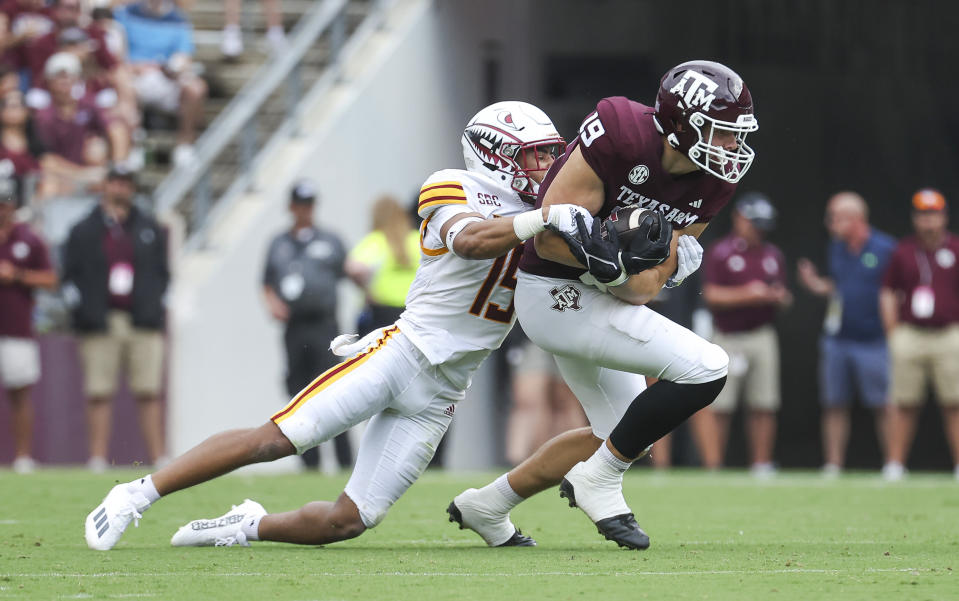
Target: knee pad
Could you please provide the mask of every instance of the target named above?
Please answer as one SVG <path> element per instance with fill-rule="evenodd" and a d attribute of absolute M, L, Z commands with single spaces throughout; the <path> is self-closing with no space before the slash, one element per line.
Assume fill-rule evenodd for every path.
<path fill-rule="evenodd" d="M 698 360 L 692 365 L 687 373 L 681 378 L 677 378 L 674 382 L 682 384 L 700 384 L 714 381 L 724 377 L 728 374 L 729 356 L 720 346 L 712 343 L 706 343 L 700 348 Z"/>
<path fill-rule="evenodd" d="M 704 370 L 712 376 L 707 380 L 714 380 L 728 375 L 729 357 L 725 350 L 718 345 L 711 343 L 703 350 L 701 357 L 701 363 Z"/>

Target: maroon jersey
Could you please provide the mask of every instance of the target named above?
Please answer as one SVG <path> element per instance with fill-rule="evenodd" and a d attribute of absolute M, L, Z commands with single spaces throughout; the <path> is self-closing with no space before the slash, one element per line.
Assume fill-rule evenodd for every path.
<path fill-rule="evenodd" d="M 30 30 L 41 36 L 47 34 L 56 27 L 52 7 L 37 5 L 43 3 L 24 3 L 17 0 L 7 0 L 0 2 L 0 11 L 6 15 L 8 20 L 8 32 L 16 36 Z M 7 48 L 2 57 L 3 62 L 17 70 L 27 65 L 27 49 L 29 42 Z"/>
<path fill-rule="evenodd" d="M 36 158 L 27 151 L 14 151 L 4 146 L 0 142 L 0 174 L 6 177 L 21 177 L 29 173 L 35 172 L 40 170 L 40 165 Z"/>
<path fill-rule="evenodd" d="M 652 108 L 623 97 L 612 97 L 600 100 L 595 111 L 586 117 L 575 140 L 567 148 L 566 153 L 554 163 L 540 187 L 536 208 L 540 207 L 551 182 L 574 149 L 578 147 L 586 161 L 603 182 L 605 189 L 605 203 L 595 217 L 604 219 L 618 206 L 636 206 L 661 211 L 677 230 L 697 223 L 708 223 L 733 196 L 736 186 L 701 171 L 678 176 L 671 175 L 662 168 L 663 138 L 654 125 Z M 585 270 L 542 259 L 536 255 L 532 240 L 528 240 L 519 268 L 531 274 L 576 280 Z"/>
<path fill-rule="evenodd" d="M 942 245 L 932 252 L 922 248 L 914 235 L 902 240 L 893 252 L 883 279 L 883 286 L 901 294 L 899 317 L 901 321 L 921 327 L 938 328 L 959 322 L 959 266 L 956 261 L 959 256 L 959 237 L 949 233 Z"/>
<path fill-rule="evenodd" d="M 32 315 L 34 303 L 32 289 L 19 283 L 0 283 L 0 336 L 5 337 L 28 338 L 33 336 Z M 47 270 L 52 267 L 46 245 L 24 224 L 15 224 L 6 239 L 0 242 L 0 261 L 12 262 L 16 268 L 31 270 Z"/>
<path fill-rule="evenodd" d="M 53 104 L 36 112 L 34 120 L 35 130 L 38 139 L 45 150 L 61 156 L 77 164 L 84 164 L 83 149 L 85 141 L 92 135 L 106 136 L 108 119 L 104 112 L 86 97 L 79 101 L 78 106 L 72 116 L 66 117 Z"/>
<path fill-rule="evenodd" d="M 712 284 L 720 286 L 741 286 L 757 280 L 767 283 L 785 285 L 785 261 L 781 252 L 774 244 L 766 243 L 750 248 L 744 239 L 731 235 L 716 242 L 707 252 L 704 259 L 704 284 Z M 773 322 L 778 308 L 774 305 L 751 305 L 743 307 L 732 307 L 712 310 L 714 325 L 720 332 L 731 333 L 749 331 Z"/>

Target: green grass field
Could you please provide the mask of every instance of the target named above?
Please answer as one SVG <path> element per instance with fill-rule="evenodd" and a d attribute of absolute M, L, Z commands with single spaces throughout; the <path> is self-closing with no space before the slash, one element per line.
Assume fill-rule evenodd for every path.
<path fill-rule="evenodd" d="M 260 501 L 269 510 L 287 510 L 313 499 L 333 499 L 344 486 L 345 477 L 299 476 L 231 476 L 172 496 L 156 504 L 110 553 L 89 551 L 83 541 L 83 519 L 113 484 L 139 475 L 126 470 L 95 477 L 83 471 L 50 470 L 24 477 L 0 471 L 0 599 L 150 599 L 184 601 L 198 599 L 369 600 L 670 599 L 910 599 L 959 600 L 959 485 L 951 477 L 920 475 L 896 485 L 884 485 L 875 474 L 847 476 L 837 481 L 824 481 L 817 474 L 788 473 L 763 484 L 737 472 L 717 475 L 686 471 L 664 475 L 635 470 L 626 479 L 626 494 L 653 543 L 647 552 L 630 552 L 603 540 L 580 511 L 569 509 L 553 490 L 539 496 L 514 511 L 514 521 L 540 542 L 537 548 L 487 549 L 478 537 L 447 522 L 444 510 L 451 497 L 467 486 L 485 483 L 493 474 L 427 474 L 399 502 L 379 527 L 354 540 L 317 549 L 256 542 L 252 548 L 182 549 L 169 547 L 170 535 L 188 519 L 217 516 L 246 496 Z"/>

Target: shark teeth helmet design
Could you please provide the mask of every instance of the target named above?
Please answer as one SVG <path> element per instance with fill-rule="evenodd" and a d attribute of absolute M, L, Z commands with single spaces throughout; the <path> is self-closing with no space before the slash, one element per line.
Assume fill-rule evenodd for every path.
<path fill-rule="evenodd" d="M 517 192 L 525 202 L 533 202 L 540 186 L 530 177 L 531 173 L 548 169 L 549 164 L 543 164 L 538 158 L 540 152 L 544 151 L 557 159 L 565 150 L 566 144 L 547 115 L 533 104 L 517 101 L 501 101 L 485 107 L 471 118 L 461 138 L 466 169 L 500 181 Z M 528 152 L 533 153 L 529 157 L 537 157 L 532 162 L 528 157 L 524 168 L 519 158 Z"/>

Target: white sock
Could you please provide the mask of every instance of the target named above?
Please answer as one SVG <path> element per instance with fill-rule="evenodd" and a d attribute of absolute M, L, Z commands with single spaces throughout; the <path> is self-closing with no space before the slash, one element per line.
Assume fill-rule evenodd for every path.
<path fill-rule="evenodd" d="M 241 525 L 241 530 L 246 536 L 247 540 L 252 541 L 256 541 L 260 540 L 258 534 L 258 529 L 260 521 L 263 515 L 258 515 L 245 518 Z"/>
<path fill-rule="evenodd" d="M 140 492 L 151 504 L 160 499 L 161 496 L 152 481 L 152 475 L 148 475 L 133 481 L 127 484 L 127 490 L 131 492 Z"/>
<path fill-rule="evenodd" d="M 599 473 L 619 478 L 630 468 L 631 462 L 622 461 L 612 453 L 604 442 L 599 448 L 586 462 L 587 466 Z"/>
<path fill-rule="evenodd" d="M 510 510 L 522 502 L 524 498 L 517 494 L 512 488 L 508 480 L 508 474 L 503 474 L 495 480 L 492 484 L 498 492 L 502 495 L 503 499 L 509 506 Z"/>

